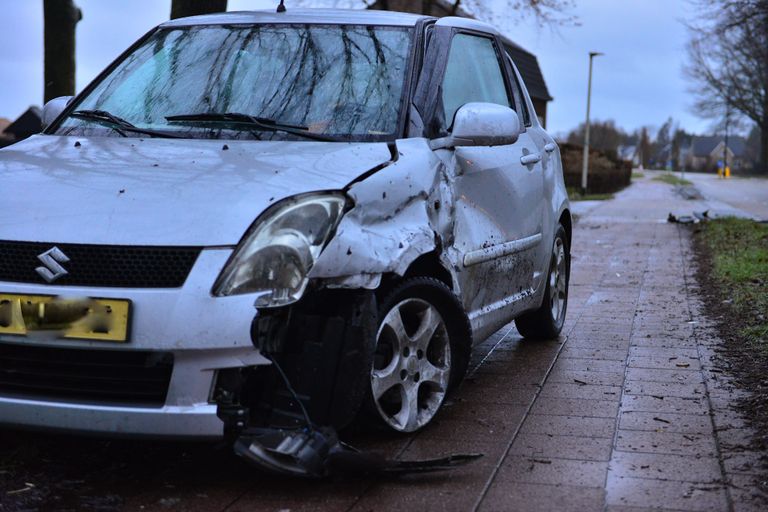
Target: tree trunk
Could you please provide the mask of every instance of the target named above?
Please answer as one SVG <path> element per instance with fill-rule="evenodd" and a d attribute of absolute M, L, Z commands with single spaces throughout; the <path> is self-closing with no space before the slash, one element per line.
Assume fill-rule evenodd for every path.
<path fill-rule="evenodd" d="M 763 124 L 760 128 L 760 150 L 759 169 L 763 174 L 768 174 L 768 119 L 766 119 L 767 122 Z M 764 117 L 768 118 L 768 114 Z"/>
<path fill-rule="evenodd" d="M 175 19 L 183 17 L 227 11 L 227 0 L 172 0 L 171 15 L 171 19 Z"/>
<path fill-rule="evenodd" d="M 44 0 L 43 4 L 44 10 L 44 101 L 47 102 L 52 99 L 61 96 L 72 96 L 75 92 L 75 31 L 76 25 L 82 18 L 82 12 L 74 5 L 73 0 Z"/>

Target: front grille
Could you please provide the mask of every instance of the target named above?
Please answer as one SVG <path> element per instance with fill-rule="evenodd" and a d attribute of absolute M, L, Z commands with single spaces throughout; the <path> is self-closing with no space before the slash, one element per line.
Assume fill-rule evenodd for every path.
<path fill-rule="evenodd" d="M 0 281 L 40 284 L 48 284 L 35 269 L 44 265 L 38 256 L 54 247 L 58 247 L 70 261 L 61 264 L 68 273 L 55 280 L 55 285 L 72 286 L 118 287 L 141 288 L 177 288 L 183 285 L 200 252 L 200 248 L 190 247 L 109 246 L 105 245 L 62 244 L 0 241 Z"/>
<path fill-rule="evenodd" d="M 106 405 L 117 405 L 159 407 L 164 406 L 173 368 L 173 357 L 171 353 L 116 350 L 115 351 L 42 347 L 0 343 L 0 395 L 39 400 L 49 400 Z"/>

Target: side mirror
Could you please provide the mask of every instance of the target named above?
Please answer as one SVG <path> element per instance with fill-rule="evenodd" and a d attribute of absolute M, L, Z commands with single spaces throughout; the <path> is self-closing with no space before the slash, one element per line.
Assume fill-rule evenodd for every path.
<path fill-rule="evenodd" d="M 64 110 L 69 103 L 73 98 L 73 96 L 63 96 L 52 99 L 44 105 L 42 113 L 42 119 L 41 121 L 43 130 L 47 128 Z"/>
<path fill-rule="evenodd" d="M 458 110 L 455 115 L 452 133 L 446 137 L 433 140 L 430 145 L 433 149 L 438 149 L 462 146 L 488 146 L 509 145 L 517 141 L 521 131 L 519 118 L 516 112 L 510 108 L 492 103 L 467 103 Z"/>

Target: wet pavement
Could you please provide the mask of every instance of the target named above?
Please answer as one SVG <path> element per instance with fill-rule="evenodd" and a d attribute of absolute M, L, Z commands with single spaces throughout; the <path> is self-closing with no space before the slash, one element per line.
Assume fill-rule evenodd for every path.
<path fill-rule="evenodd" d="M 677 197 L 669 185 L 644 179 L 609 202 L 574 207 L 580 214 L 574 234 L 573 269 L 566 329 L 559 340 L 541 342 L 523 341 L 511 324 L 475 348 L 470 375 L 432 426 L 416 435 L 351 434 L 351 443 L 406 459 L 478 452 L 486 455 L 478 462 L 448 473 L 425 476 L 309 482 L 257 474 L 223 448 L 209 445 L 92 440 L 5 431 L 0 431 L 0 511 L 23 509 L 297 511 L 313 510 L 338 511 L 429 510 L 441 511 L 578 510 L 766 510 L 756 495 L 757 455 L 745 449 L 751 433 L 729 405 L 738 394 L 712 360 L 719 342 L 697 295 L 688 228 L 664 222 L 669 212 L 690 213 L 691 203 Z"/>

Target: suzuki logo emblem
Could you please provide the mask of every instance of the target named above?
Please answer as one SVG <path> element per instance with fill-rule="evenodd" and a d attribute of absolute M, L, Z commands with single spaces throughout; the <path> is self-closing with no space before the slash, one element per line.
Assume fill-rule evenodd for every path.
<path fill-rule="evenodd" d="M 70 262 L 69 258 L 57 247 L 54 247 L 37 256 L 37 257 L 45 266 L 37 267 L 35 271 L 49 283 L 51 283 L 57 279 L 68 274 L 68 271 L 60 264 Z"/>

